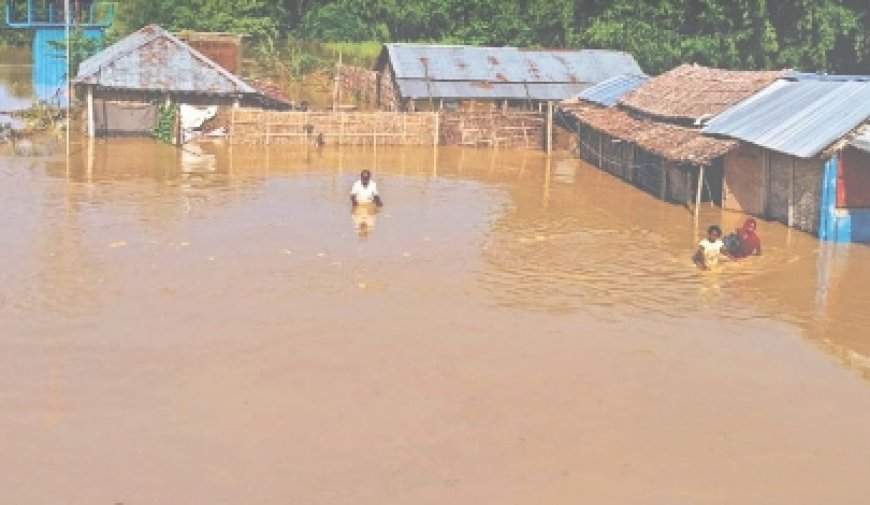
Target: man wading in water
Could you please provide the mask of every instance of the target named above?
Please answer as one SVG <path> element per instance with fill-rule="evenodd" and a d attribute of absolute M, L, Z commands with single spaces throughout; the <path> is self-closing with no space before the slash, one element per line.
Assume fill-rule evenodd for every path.
<path fill-rule="evenodd" d="M 354 183 L 350 193 L 351 204 L 354 208 L 362 204 L 369 204 L 373 203 L 380 208 L 383 204 L 377 190 L 377 186 L 375 182 L 371 180 L 371 174 L 369 170 L 363 170 L 360 175 L 360 179 Z"/>
<path fill-rule="evenodd" d="M 360 175 L 360 179 L 354 183 L 350 193 L 350 197 L 352 205 L 352 215 L 356 229 L 360 238 L 365 238 L 368 234 L 370 230 L 374 228 L 376 210 L 384 204 L 378 194 L 376 182 L 371 181 L 371 174 L 369 170 L 363 170 Z"/>

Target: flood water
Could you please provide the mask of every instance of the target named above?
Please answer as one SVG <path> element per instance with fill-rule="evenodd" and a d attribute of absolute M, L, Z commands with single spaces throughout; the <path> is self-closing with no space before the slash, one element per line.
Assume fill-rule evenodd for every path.
<path fill-rule="evenodd" d="M 0 51 L 0 125 L 9 124 L 17 128 L 22 127 L 20 119 L 10 116 L 9 112 L 25 109 L 31 105 L 33 93 L 30 53 L 27 49 L 5 48 Z"/>
<path fill-rule="evenodd" d="M 0 488 L 4 503 L 64 504 L 385 504 L 504 503 L 527 504 L 864 504 L 870 494 L 870 320 L 866 289 L 870 282 L 870 246 L 828 246 L 777 223 L 759 222 L 765 255 L 709 272 L 698 271 L 689 260 L 699 237 L 687 208 L 663 203 L 563 154 L 550 160 L 536 152 L 457 149 L 298 149 L 191 146 L 184 151 L 143 140 L 112 140 L 74 146 L 73 160 L 14 157 L 0 150 L 0 434 Z M 372 169 L 386 205 L 379 213 L 351 215 L 347 192 L 361 169 Z M 744 216 L 705 206 L 699 223 L 735 228 Z"/>

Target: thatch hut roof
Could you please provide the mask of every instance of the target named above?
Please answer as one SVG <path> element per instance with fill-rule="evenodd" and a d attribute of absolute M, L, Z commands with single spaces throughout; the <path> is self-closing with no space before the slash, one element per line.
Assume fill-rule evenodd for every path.
<path fill-rule="evenodd" d="M 717 69 L 694 65 L 684 64 L 649 80 L 620 99 L 618 104 L 644 114 L 663 119 L 699 122 L 716 116 L 732 106 L 758 92 L 786 74 L 786 70 L 770 71 L 742 71 Z"/>
<path fill-rule="evenodd" d="M 739 146 L 737 141 L 719 139 L 702 135 L 698 129 L 684 127 L 647 119 L 635 119 L 626 112 L 615 108 L 603 108 L 576 101 L 563 103 L 559 106 L 562 112 L 574 117 L 581 123 L 621 140 L 633 143 L 641 148 L 670 161 L 698 165 L 705 165 Z"/>

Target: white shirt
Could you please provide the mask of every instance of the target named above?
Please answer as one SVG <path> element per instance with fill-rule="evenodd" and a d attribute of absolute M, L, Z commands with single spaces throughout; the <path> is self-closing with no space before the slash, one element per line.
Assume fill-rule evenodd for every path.
<path fill-rule="evenodd" d="M 361 181 L 357 180 L 354 184 L 351 190 L 351 195 L 355 195 L 357 204 L 365 204 L 372 203 L 378 194 L 376 183 L 369 179 L 368 185 L 364 187 Z"/>
<path fill-rule="evenodd" d="M 718 239 L 712 242 L 705 238 L 699 242 L 699 245 L 703 250 L 705 262 L 708 264 L 717 264 L 724 244 L 722 240 Z"/>

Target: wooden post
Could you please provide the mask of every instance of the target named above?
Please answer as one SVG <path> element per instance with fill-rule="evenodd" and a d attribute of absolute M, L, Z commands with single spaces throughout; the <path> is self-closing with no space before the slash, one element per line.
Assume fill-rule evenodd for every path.
<path fill-rule="evenodd" d="M 661 185 L 660 198 L 662 200 L 666 200 L 667 196 L 667 183 L 668 179 L 667 175 L 668 169 L 668 163 L 665 162 L 664 158 L 660 158 Z"/>
<path fill-rule="evenodd" d="M 603 170 L 603 142 L 602 140 L 603 136 L 603 132 L 599 130 L 598 133 L 598 168 Z"/>
<path fill-rule="evenodd" d="M 696 194 L 696 200 L 694 212 L 694 216 L 696 223 L 699 217 L 699 209 L 701 204 L 702 188 L 704 181 L 704 173 L 705 167 L 702 163 L 699 168 L 699 172 L 697 189 Z"/>
<path fill-rule="evenodd" d="M 270 145 L 271 135 L 270 129 L 271 125 L 270 111 L 264 111 L 265 121 L 265 145 Z"/>
<path fill-rule="evenodd" d="M 433 138 L 434 145 L 436 149 L 440 142 L 440 113 L 435 111 L 434 116 L 434 140 Z"/>
<path fill-rule="evenodd" d="M 87 85 L 87 110 L 88 118 L 87 131 L 88 137 L 95 138 L 95 120 L 94 116 L 95 110 L 94 106 L 93 91 L 94 85 Z"/>
<path fill-rule="evenodd" d="M 339 92 L 339 70 L 342 65 L 342 54 L 340 51 L 339 55 L 339 59 L 336 68 L 335 76 L 334 80 L 333 99 L 333 105 L 332 109 L 335 113 L 338 105 L 338 101 L 340 97 Z"/>
<path fill-rule="evenodd" d="M 790 228 L 795 226 L 795 175 L 796 169 L 795 160 L 792 156 L 790 159 L 790 171 L 788 201 L 788 217 L 787 215 L 788 227 Z"/>
<path fill-rule="evenodd" d="M 546 149 L 548 156 L 552 153 L 553 127 L 553 105 L 552 101 L 547 101 L 547 119 L 546 136 L 547 134 L 546 143 Z"/>
<path fill-rule="evenodd" d="M 339 145 L 343 145 L 344 139 L 344 130 L 345 118 L 345 114 L 343 111 L 339 116 L 340 125 L 339 134 Z"/>
<path fill-rule="evenodd" d="M 238 97 L 236 97 L 233 102 L 231 109 L 231 119 L 229 137 L 230 145 L 235 141 L 236 117 L 236 112 L 240 107 L 240 101 Z"/>

